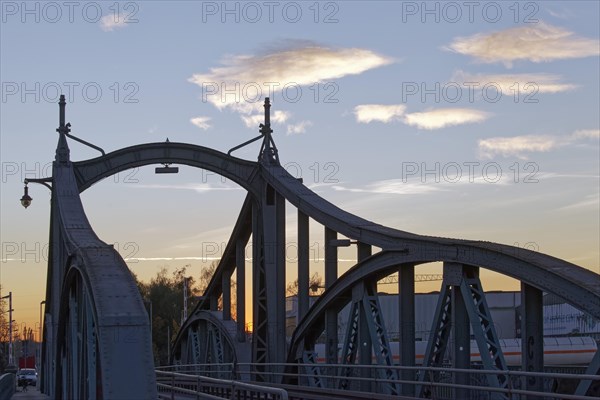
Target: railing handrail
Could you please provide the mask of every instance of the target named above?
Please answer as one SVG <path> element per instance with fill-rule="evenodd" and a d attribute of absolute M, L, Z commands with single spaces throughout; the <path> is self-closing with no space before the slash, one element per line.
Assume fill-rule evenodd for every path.
<path fill-rule="evenodd" d="M 175 372 L 156 370 L 157 377 L 162 376 L 176 378 L 176 377 L 192 379 L 199 384 L 204 383 L 216 385 L 220 385 L 222 387 L 230 387 L 232 393 L 238 392 L 243 390 L 257 392 L 263 394 L 269 394 L 275 396 L 275 399 L 284 400 L 288 400 L 288 395 L 286 390 L 280 388 L 270 387 L 233 380 L 229 380 L 221 379 L 198 375 L 193 375 Z M 182 391 L 183 393 L 196 394 L 200 392 L 200 387 L 197 387 L 198 391 L 182 388 L 177 388 L 177 391 Z M 161 382 L 157 382 L 157 386 L 167 388 L 169 387 L 176 388 Z"/>
<path fill-rule="evenodd" d="M 536 372 L 505 370 L 467 369 L 413 366 L 409 367 L 405 366 L 367 365 L 352 364 L 352 368 L 360 368 L 373 370 L 382 369 L 421 371 L 452 373 L 505 375 L 507 379 L 514 378 L 537 377 L 551 379 L 570 379 L 600 381 L 600 375 L 578 374 Z M 432 387 L 443 387 L 457 389 L 465 389 L 481 391 L 502 393 L 512 395 L 543 395 L 549 398 L 555 398 L 575 400 L 588 400 L 594 397 L 521 389 L 517 387 L 498 388 L 478 385 L 467 385 L 449 382 L 438 382 L 396 379 L 383 379 L 379 377 L 372 378 L 354 377 L 349 377 L 345 379 L 357 381 L 372 381 L 376 383 L 391 383 L 421 385 Z M 205 371 L 206 373 L 215 372 L 215 367 L 231 367 L 231 373 L 243 373 L 252 375 L 254 367 L 261 367 L 260 375 L 276 376 L 283 377 L 283 376 L 309 378 L 314 375 L 301 372 L 287 373 L 282 371 L 282 367 L 293 367 L 300 368 L 311 364 L 281 363 L 268 363 L 264 364 L 254 363 L 237 363 L 235 372 L 232 364 L 194 364 L 171 366 L 182 368 L 194 368 L 210 366 L 213 371 Z M 344 364 L 330 364 L 318 363 L 319 368 L 336 370 L 349 366 Z M 324 380 L 331 379 L 337 380 L 345 378 L 338 375 L 322 374 L 318 376 Z M 202 377 L 206 379 L 214 379 L 216 378 Z M 275 372 L 269 369 L 280 370 Z"/>

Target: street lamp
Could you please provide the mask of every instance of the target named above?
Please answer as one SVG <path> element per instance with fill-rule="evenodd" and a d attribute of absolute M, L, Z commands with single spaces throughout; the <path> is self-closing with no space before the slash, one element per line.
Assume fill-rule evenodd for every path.
<path fill-rule="evenodd" d="M 34 178 L 29 178 L 24 180 L 24 194 L 20 200 L 21 204 L 24 208 L 28 208 L 31 204 L 33 199 L 28 193 L 28 183 L 38 183 L 43 185 L 52 190 L 52 188 L 48 182 L 52 182 L 52 178 L 40 178 L 42 179 Z"/>
<path fill-rule="evenodd" d="M 25 184 L 24 189 L 24 194 L 20 200 L 21 204 L 24 208 L 29 208 L 27 207 L 31 204 L 32 200 L 28 193 L 28 188 L 27 184 Z"/>

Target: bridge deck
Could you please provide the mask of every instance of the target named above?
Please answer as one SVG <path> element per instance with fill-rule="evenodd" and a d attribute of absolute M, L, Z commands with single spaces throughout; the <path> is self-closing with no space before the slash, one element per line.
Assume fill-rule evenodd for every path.
<path fill-rule="evenodd" d="M 36 387 L 29 387 L 27 391 L 25 392 L 24 393 L 20 387 L 17 392 L 11 397 L 11 400 L 21 399 L 34 400 L 45 400 L 50 399 L 49 397 L 44 394 L 40 393 Z"/>

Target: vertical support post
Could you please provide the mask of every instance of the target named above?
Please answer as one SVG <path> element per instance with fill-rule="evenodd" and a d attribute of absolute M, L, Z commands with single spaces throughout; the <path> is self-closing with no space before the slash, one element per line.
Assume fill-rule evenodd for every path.
<path fill-rule="evenodd" d="M 465 302 L 469 300 L 463 297 L 459 286 L 453 286 L 451 290 L 452 314 L 452 332 L 454 344 L 452 348 L 453 360 L 453 368 L 462 369 L 470 369 L 470 321 Z M 469 374 L 456 372 L 453 378 L 454 384 L 468 385 L 470 380 Z M 460 399 L 466 399 L 470 398 L 470 394 L 467 389 L 459 388 L 455 388 L 455 398 Z"/>
<path fill-rule="evenodd" d="M 522 318 L 521 325 L 522 351 L 522 371 L 535 372 L 543 371 L 543 302 L 542 291 L 525 283 L 521 283 L 521 314 Z M 543 391 L 543 379 L 538 377 L 526 377 L 525 389 L 533 391 Z M 537 398 L 528 395 L 527 399 Z"/>
<path fill-rule="evenodd" d="M 210 299 L 210 310 L 213 311 L 218 311 L 218 298 L 215 296 L 211 296 Z"/>
<path fill-rule="evenodd" d="M 298 249 L 298 266 L 298 310 L 297 323 L 307 314 L 310 305 L 309 302 L 309 219 L 307 215 L 298 209 L 297 223 Z"/>
<path fill-rule="evenodd" d="M 225 321 L 231 320 L 231 276 L 230 271 L 226 270 L 222 272 L 221 281 L 222 287 L 223 305 L 222 316 Z"/>
<path fill-rule="evenodd" d="M 415 268 L 414 264 L 402 264 L 398 270 L 399 308 L 399 322 L 400 366 L 411 367 L 415 367 L 415 291 L 414 272 Z M 403 383 L 401 386 L 402 394 L 406 396 L 414 396 L 415 389 L 414 385 L 407 384 Z M 415 375 L 414 370 L 401 370 L 401 380 L 414 381 Z"/>
<path fill-rule="evenodd" d="M 246 320 L 245 315 L 245 243 L 239 239 L 236 242 L 236 267 L 237 295 L 236 307 L 237 323 L 237 334 L 239 342 L 245 342 L 246 338 L 245 329 Z"/>
<path fill-rule="evenodd" d="M 372 351 L 373 347 L 366 315 L 364 307 L 360 307 L 359 322 L 359 361 L 361 365 L 372 365 Z M 357 245 L 357 261 L 360 262 L 372 255 L 372 247 L 366 243 L 358 242 Z M 371 392 L 372 388 L 372 382 L 368 380 L 362 380 L 360 384 L 361 391 L 367 392 Z M 366 379 L 371 378 L 371 370 L 367 368 L 360 368 L 360 377 Z M 362 297 L 364 297 L 365 288 L 363 283 L 362 288 Z"/>
<path fill-rule="evenodd" d="M 275 231 L 276 235 L 275 242 L 275 246 L 276 291 L 277 295 L 276 303 L 277 307 L 277 314 L 276 318 L 273 322 L 276 333 L 275 340 L 278 342 L 277 347 L 277 353 L 275 357 L 271 358 L 271 362 L 282 363 L 286 362 L 287 353 L 286 330 L 286 257 L 285 249 L 286 245 L 286 229 L 285 198 L 280 194 L 276 192 L 275 200 L 276 214 L 276 218 L 275 222 L 276 226 Z"/>
<path fill-rule="evenodd" d="M 253 202 L 252 209 L 252 239 L 253 246 L 252 269 L 253 320 L 252 362 L 257 363 L 255 379 L 263 382 L 265 378 L 259 373 L 265 369 L 259 365 L 268 362 L 267 357 L 267 349 L 268 349 L 266 324 L 267 318 L 267 296 L 264 259 L 263 250 L 264 250 L 263 239 L 262 214 L 260 205 Z"/>
<path fill-rule="evenodd" d="M 256 240 L 258 236 L 262 237 L 258 248 L 259 258 L 257 278 L 258 282 L 258 292 L 254 288 L 255 301 L 260 309 L 259 315 L 255 316 L 254 322 L 258 329 L 259 352 L 263 353 L 259 360 L 255 358 L 254 362 L 261 363 L 284 363 L 286 355 L 285 312 L 285 198 L 276 192 L 274 188 L 267 184 L 262 202 L 259 219 L 262 224 L 259 235 L 254 235 L 254 242 L 256 247 Z M 271 374 L 273 383 L 280 378 Z"/>
<path fill-rule="evenodd" d="M 337 237 L 337 232 L 325 226 L 324 238 L 325 262 L 325 286 L 327 290 L 337 279 L 338 259 L 338 250 L 336 245 L 332 243 Z M 326 362 L 330 364 L 338 364 L 338 331 L 337 314 L 335 310 L 328 309 L 325 314 L 326 336 Z"/>

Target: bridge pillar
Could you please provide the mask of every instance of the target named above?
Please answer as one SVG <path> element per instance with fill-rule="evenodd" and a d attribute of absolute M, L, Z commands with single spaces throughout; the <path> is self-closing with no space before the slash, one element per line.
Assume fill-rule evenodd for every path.
<path fill-rule="evenodd" d="M 253 362 L 260 364 L 269 363 L 284 363 L 287 355 L 285 325 L 285 198 L 267 184 L 260 205 L 254 203 L 253 210 L 253 294 L 254 301 L 253 352 Z M 260 370 L 264 371 L 264 367 L 258 367 L 259 373 L 255 379 L 277 381 L 281 378 L 273 375 L 269 378 L 260 375 Z"/>
<path fill-rule="evenodd" d="M 325 286 L 327 290 L 337 279 L 338 267 L 338 251 L 337 246 L 333 243 L 337 238 L 337 232 L 325 226 L 324 238 L 325 258 Z M 329 309 L 325 313 L 326 337 L 326 362 L 329 364 L 338 364 L 338 334 L 337 311 Z"/>
<path fill-rule="evenodd" d="M 453 286 L 451 290 L 452 318 L 452 331 L 454 344 L 452 349 L 453 359 L 453 367 L 459 369 L 469 369 L 471 361 L 470 358 L 470 325 L 469 316 L 466 308 L 465 299 L 462 294 L 459 286 Z M 454 380 L 454 384 L 469 385 L 471 376 L 467 373 L 455 373 Z M 467 389 L 459 388 L 455 388 L 455 399 L 467 399 L 471 397 Z M 458 267 L 462 269 L 462 264 Z"/>
<path fill-rule="evenodd" d="M 542 291 L 530 285 L 521 282 L 521 318 L 522 370 L 532 372 L 542 372 L 544 367 L 543 352 L 543 295 Z M 525 377 L 525 390 L 543 391 L 543 379 L 539 377 Z M 537 396 L 530 396 L 526 399 L 531 399 L 538 398 Z"/>
<path fill-rule="evenodd" d="M 307 215 L 298 209 L 297 220 L 298 218 L 297 227 L 298 245 L 297 249 L 298 286 L 298 323 L 307 313 L 310 305 L 309 298 L 309 219 Z"/>
<path fill-rule="evenodd" d="M 398 270 L 399 309 L 399 339 L 400 347 L 399 358 L 400 358 L 399 365 L 407 367 L 415 367 L 415 301 L 414 264 L 402 264 Z M 401 380 L 414 381 L 415 377 L 414 370 L 400 370 L 400 376 Z M 406 384 L 402 384 L 401 387 L 402 394 L 406 396 L 414 396 L 414 385 Z"/>
<path fill-rule="evenodd" d="M 223 320 L 231 320 L 231 275 L 232 271 L 226 269 L 221 276 L 222 294 L 222 300 L 223 305 L 222 310 L 222 316 Z"/>
<path fill-rule="evenodd" d="M 361 365 L 372 365 L 372 350 L 373 346 L 369 330 L 366 314 L 363 307 L 360 307 L 359 326 L 359 361 Z M 372 255 L 372 246 L 358 241 L 357 246 L 357 262 L 360 262 Z M 372 389 L 372 382 L 368 380 L 363 380 L 360 384 L 361 391 L 370 392 Z M 360 378 L 371 378 L 371 370 L 366 368 L 360 368 Z M 364 297 L 364 285 L 362 285 L 362 293 L 360 293 L 361 298 Z M 353 291 L 353 300 L 355 300 L 354 289 Z"/>
<path fill-rule="evenodd" d="M 246 282 L 245 275 L 245 242 L 239 238 L 236 242 L 236 295 L 237 299 L 236 304 L 237 334 L 239 342 L 246 342 L 246 330 L 245 326 L 246 322 L 245 311 L 245 295 L 246 291 L 245 288 Z"/>

